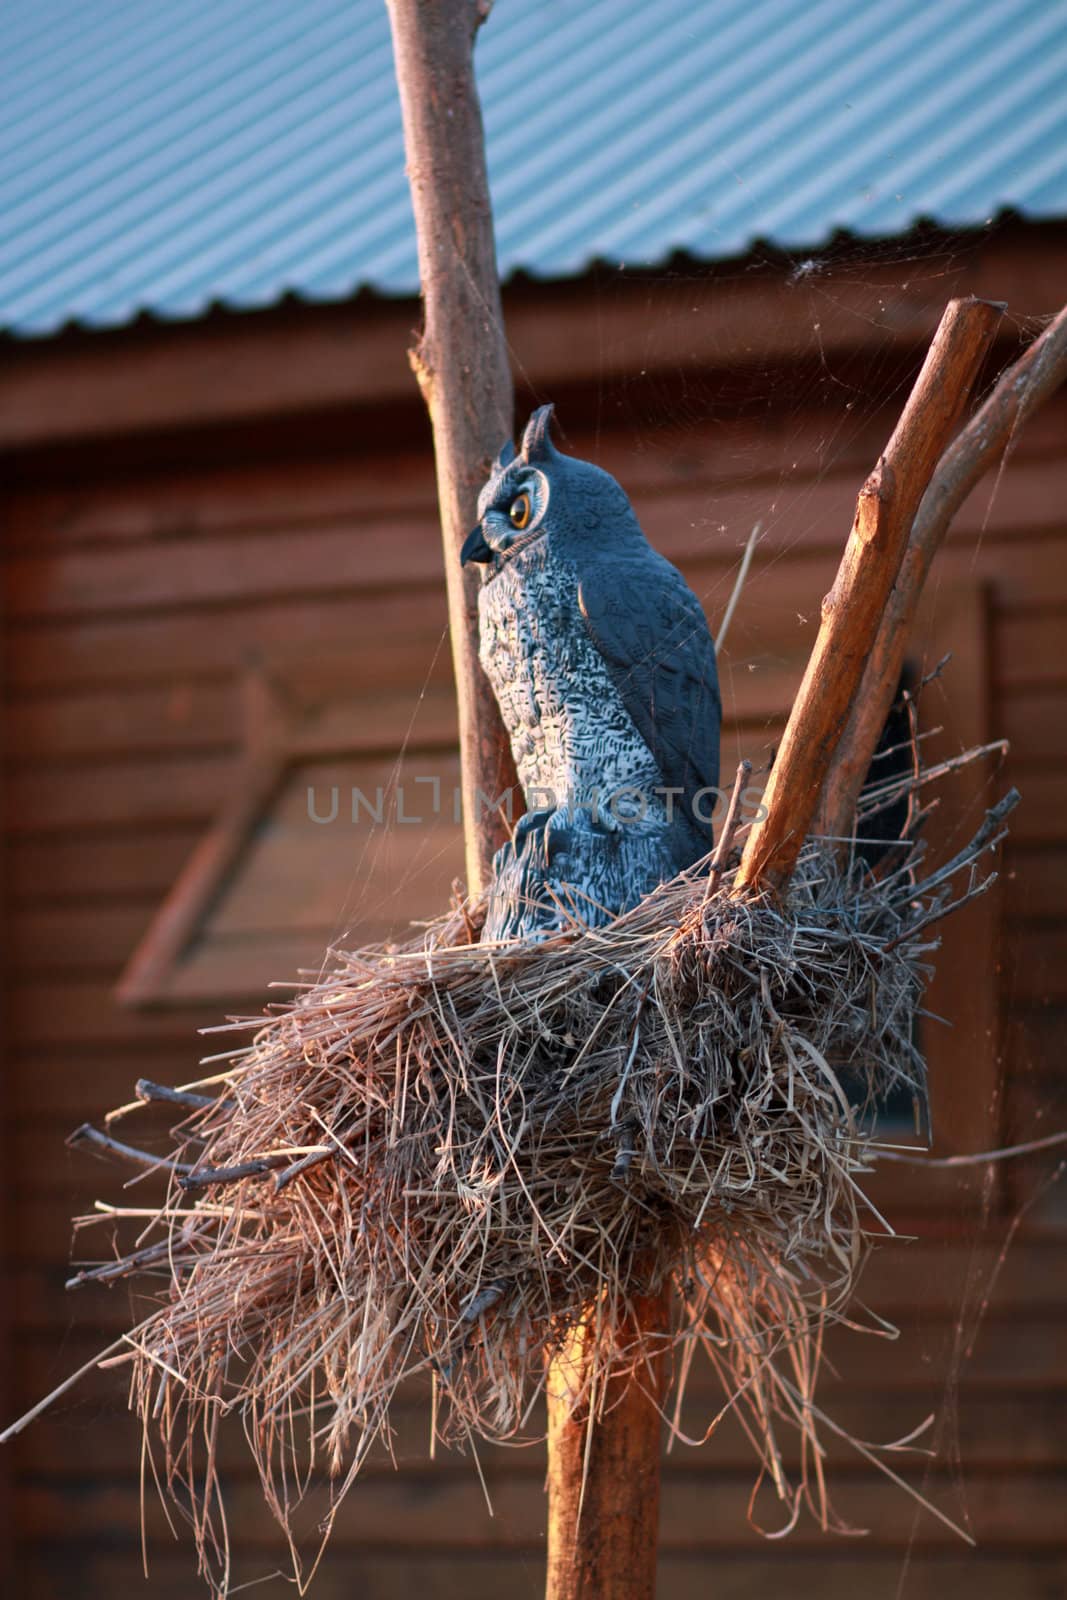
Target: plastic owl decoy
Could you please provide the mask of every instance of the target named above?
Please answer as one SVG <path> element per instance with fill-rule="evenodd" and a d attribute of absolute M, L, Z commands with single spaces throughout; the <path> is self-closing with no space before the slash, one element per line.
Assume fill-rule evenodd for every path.
<path fill-rule="evenodd" d="M 721 711 L 715 649 L 701 605 L 675 567 L 650 546 L 619 483 L 597 466 L 560 453 L 550 441 L 551 405 L 534 412 L 517 453 L 511 443 L 502 451 L 480 496 L 478 524 L 466 541 L 460 559 L 482 564 L 483 581 L 479 596 L 479 655 L 500 707 L 528 807 L 511 841 L 497 853 L 484 939 L 543 937 L 576 919 L 596 927 L 638 903 L 651 889 L 710 852 L 718 770 Z"/>

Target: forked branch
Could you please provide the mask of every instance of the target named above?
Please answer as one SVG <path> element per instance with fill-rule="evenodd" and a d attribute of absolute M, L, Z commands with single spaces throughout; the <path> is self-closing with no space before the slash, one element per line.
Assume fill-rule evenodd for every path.
<path fill-rule="evenodd" d="M 894 699 L 925 579 L 955 514 L 984 474 L 1004 455 L 1025 420 L 1067 379 L 1067 310 L 1066 306 L 1017 361 L 1004 371 L 991 393 L 943 454 L 919 507 L 899 572 L 864 671 L 861 687 L 826 781 L 816 832 L 838 838 L 851 829 L 853 810 L 871 756 Z"/>
<path fill-rule="evenodd" d="M 821 626 L 763 799 L 767 815 L 750 830 L 736 882 L 737 889 L 781 889 L 789 878 L 816 811 L 819 796 L 846 723 L 904 553 L 915 516 L 938 461 L 960 419 L 1004 308 L 994 303 L 970 298 L 950 301 L 893 436 L 859 496 L 854 522 L 832 590 L 823 601 Z M 875 746 L 865 752 L 858 744 L 853 753 L 865 770 Z"/>

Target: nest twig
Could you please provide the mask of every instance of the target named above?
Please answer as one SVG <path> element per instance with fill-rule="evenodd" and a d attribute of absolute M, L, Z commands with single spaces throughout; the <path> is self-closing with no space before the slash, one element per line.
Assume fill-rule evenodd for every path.
<path fill-rule="evenodd" d="M 330 970 L 264 1023 L 224 1072 L 172 1095 L 141 1082 L 138 1101 L 172 1099 L 187 1113 L 170 1156 L 142 1159 L 169 1172 L 171 1198 L 143 1226 L 131 1253 L 72 1279 L 163 1272 L 160 1306 L 128 1336 L 134 1404 L 164 1445 L 163 1481 L 192 1512 L 205 1572 L 224 1591 L 227 1563 L 213 1454 L 223 1415 L 239 1411 L 272 1509 L 288 1528 L 317 1460 L 329 1466 L 334 1509 L 376 1440 L 390 1438 L 390 1404 L 401 1381 L 420 1372 L 436 1385 L 435 1428 L 445 1442 L 524 1437 L 545 1381 L 545 1361 L 579 1318 L 595 1330 L 599 1354 L 583 1404 L 597 1405 L 598 1374 L 649 1360 L 627 1311 L 670 1278 L 678 1288 L 669 1340 L 680 1385 L 696 1348 L 706 1352 L 793 1521 L 805 1502 L 828 1524 L 815 1391 L 824 1328 L 850 1301 L 877 1215 L 865 1211 L 861 1180 L 878 1151 L 866 1112 L 877 1096 L 903 1085 L 922 1106 L 926 1082 L 911 1028 L 927 974 L 930 923 L 988 885 L 976 863 L 997 842 L 1010 795 L 949 865 L 921 880 L 922 845 L 905 843 L 881 875 L 810 842 L 784 905 L 733 894 L 733 864 L 717 852 L 712 880 L 684 873 L 605 929 L 575 928 L 540 945 L 471 943 L 478 917 L 464 904 L 404 947 L 337 954 Z M 784 1428 L 800 1430 L 807 1466 L 791 1479 L 780 1440 Z M 93 1141 L 135 1160 L 135 1149 L 98 1134 Z M 886 784 L 865 801 L 869 810 L 887 802 Z"/>

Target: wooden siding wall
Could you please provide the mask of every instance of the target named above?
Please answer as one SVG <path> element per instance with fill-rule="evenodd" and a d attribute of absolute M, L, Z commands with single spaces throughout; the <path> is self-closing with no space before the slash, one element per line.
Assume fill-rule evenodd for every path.
<path fill-rule="evenodd" d="M 129 1324 L 126 1290 L 64 1292 L 72 1214 L 117 1191 L 122 1175 L 62 1145 L 68 1129 L 126 1098 L 136 1076 L 186 1080 L 200 1049 L 194 1030 L 226 1013 L 223 999 L 130 1012 L 112 994 L 121 969 L 239 771 L 243 683 L 255 662 L 349 660 L 349 692 L 366 709 L 366 760 L 390 761 L 422 685 L 447 686 L 443 602 L 428 461 L 380 457 L 157 471 L 18 492 L 6 506 L 7 894 L 10 1020 L 5 1099 L 15 1406 L 26 1406 Z M 836 1339 L 824 1403 L 867 1440 L 896 1438 L 934 1411 L 936 1457 L 912 1474 L 979 1542 L 974 1553 L 855 1457 L 831 1444 L 835 1500 L 867 1539 L 834 1539 L 804 1520 L 786 1543 L 765 1544 L 745 1521 L 753 1465 L 740 1431 L 727 1423 L 704 1450 L 674 1452 L 667 1469 L 662 1524 L 664 1600 L 820 1593 L 824 1598 L 1043 1600 L 1067 1588 L 1062 1518 L 1067 1488 L 1065 1208 L 1051 1189 L 1024 1216 L 1003 1264 L 999 1249 L 1039 1173 L 1029 1166 L 996 1188 L 950 1176 L 932 1210 L 904 1168 L 892 1188 L 893 1221 L 919 1238 L 880 1251 L 865 1287 L 869 1302 L 903 1328 L 900 1340 Z M 964 664 L 958 693 L 986 700 L 990 724 L 1014 743 L 1006 772 L 1026 796 L 1014 824 L 1002 908 L 1003 1088 L 993 1125 L 1001 1136 L 1032 1136 L 1062 1124 L 1067 1110 L 1060 1041 L 1067 1003 L 1067 466 L 1067 406 L 1059 405 L 1025 434 L 1002 481 L 967 505 L 936 576 L 932 638 L 963 588 L 979 597 L 988 651 Z M 771 743 L 807 650 L 857 489 L 894 420 L 886 414 L 853 421 L 843 442 L 838 415 L 596 439 L 571 422 L 567 448 L 592 455 L 627 483 L 651 538 L 682 565 L 716 620 L 729 593 L 739 546 L 758 517 L 766 533 L 722 666 L 729 721 L 723 764 Z M 416 1401 L 400 1415 L 399 1473 L 375 1461 L 349 1498 L 313 1592 L 322 1598 L 537 1596 L 540 1591 L 543 1514 L 541 1453 L 482 1452 L 496 1515 L 489 1517 L 469 1459 L 425 1459 L 426 1413 Z M 148 1487 L 150 1586 L 141 1579 L 138 1436 L 116 1374 L 96 1375 L 22 1436 L 16 1449 L 19 1594 L 27 1600 L 197 1594 L 190 1543 L 174 1546 Z M 282 1548 L 236 1439 L 227 1452 L 238 1581 L 285 1566 Z M 222 930 L 234 1006 L 275 968 L 278 913 L 265 895 Z M 341 832 L 330 879 L 304 883 L 308 939 L 335 929 L 354 868 Z M 442 882 L 426 868 L 392 908 L 398 920 L 432 910 Z M 718 1399 L 698 1380 L 689 1417 L 699 1434 Z M 425 752 L 447 758 L 447 709 L 425 734 Z M 960 1127 L 968 1123 L 968 1062 L 958 1062 Z"/>

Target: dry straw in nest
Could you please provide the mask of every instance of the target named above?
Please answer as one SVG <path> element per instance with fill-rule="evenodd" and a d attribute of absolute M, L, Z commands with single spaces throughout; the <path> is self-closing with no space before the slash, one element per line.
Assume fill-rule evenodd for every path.
<path fill-rule="evenodd" d="M 827 1522 L 818 1432 L 829 1424 L 814 1401 L 824 1327 L 848 1306 L 877 1216 L 866 1209 L 860 1182 L 877 1151 L 866 1110 L 884 1090 L 903 1084 L 923 1103 L 925 1076 L 912 1039 L 933 918 L 944 913 L 961 873 L 970 879 L 955 903 L 981 889 L 974 863 L 997 839 L 1003 803 L 960 857 L 919 883 L 920 846 L 891 851 L 876 874 L 810 845 L 784 905 L 732 896 L 729 872 L 712 886 L 696 873 L 680 876 L 603 931 L 575 928 L 541 945 L 483 945 L 464 906 L 401 949 L 336 954 L 329 971 L 265 1021 L 218 1075 L 176 1092 L 139 1084 L 141 1099 L 165 1098 L 188 1109 L 169 1159 L 170 1195 L 129 1253 L 78 1278 L 162 1273 L 159 1306 L 124 1341 L 137 1411 L 162 1444 L 162 1480 L 195 1523 L 204 1569 L 217 1590 L 227 1588 L 226 1534 L 214 1464 L 217 1427 L 230 1412 L 240 1416 L 272 1510 L 288 1529 L 319 1463 L 333 1476 L 324 1530 L 375 1441 L 390 1438 L 390 1404 L 401 1381 L 421 1372 L 434 1384 L 434 1430 L 443 1441 L 515 1440 L 529 1433 L 550 1355 L 576 1320 L 586 1319 L 596 1347 L 582 1404 L 602 1405 L 608 1366 L 628 1365 L 641 1383 L 657 1351 L 631 1334 L 633 1302 L 674 1281 L 670 1346 L 677 1399 L 696 1350 L 708 1355 L 792 1521 L 805 1501 Z M 789 1474 L 780 1441 L 784 1429 L 800 1430 L 800 1471 Z M 109 1136 L 80 1132 L 136 1156 Z"/>

